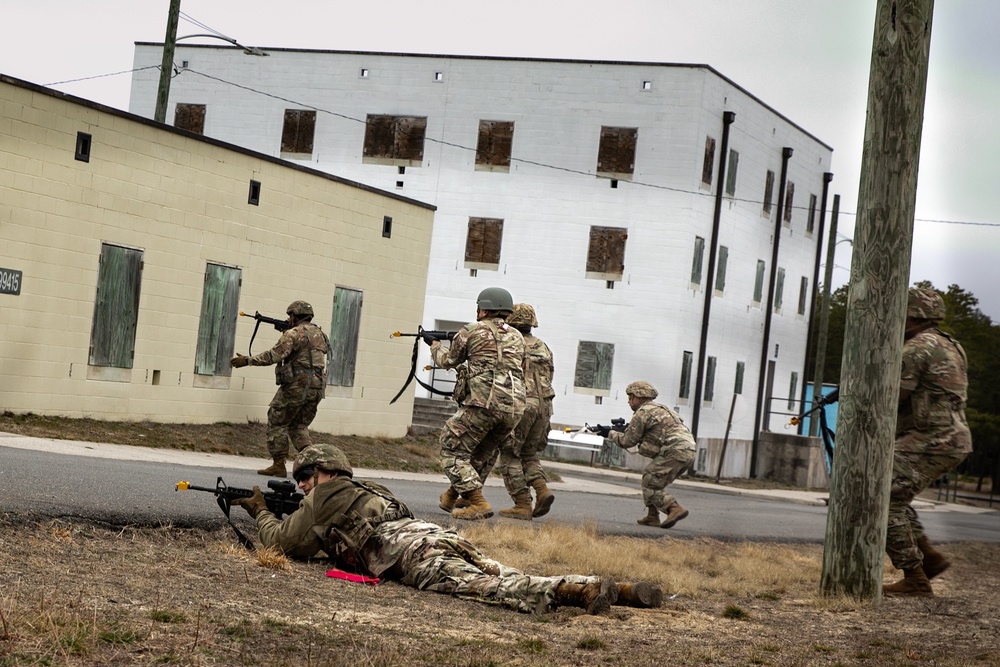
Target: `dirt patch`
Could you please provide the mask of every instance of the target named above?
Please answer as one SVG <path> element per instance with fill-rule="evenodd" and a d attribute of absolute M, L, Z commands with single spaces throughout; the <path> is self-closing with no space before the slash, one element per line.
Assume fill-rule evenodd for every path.
<path fill-rule="evenodd" d="M 552 574 L 572 559 L 595 557 L 604 561 L 606 573 L 626 580 L 638 566 L 630 558 L 608 559 L 605 554 L 637 552 L 656 569 L 643 574 L 660 582 L 669 593 L 662 609 L 638 610 L 616 607 L 610 615 L 593 617 L 567 607 L 545 615 L 528 615 L 384 582 L 376 588 L 326 578 L 326 562 L 292 562 L 270 570 L 236 545 L 229 531 L 112 528 L 8 514 L 0 519 L 0 665 L 422 665 L 453 665 L 461 667 L 579 665 L 821 665 L 934 666 L 993 665 L 1000 663 L 999 547 L 969 544 L 947 545 L 954 567 L 934 582 L 938 597 L 927 599 L 890 599 L 875 609 L 843 599 L 823 600 L 815 594 L 822 547 L 811 545 L 753 545 L 671 539 L 643 540 L 590 534 L 577 528 L 475 526 L 469 535 L 487 552 L 531 573 Z M 554 556 L 549 539 L 566 541 L 567 532 L 584 533 L 579 544 L 592 544 L 593 555 L 574 542 L 572 555 Z M 748 565 L 746 572 L 733 573 L 738 562 Z"/>

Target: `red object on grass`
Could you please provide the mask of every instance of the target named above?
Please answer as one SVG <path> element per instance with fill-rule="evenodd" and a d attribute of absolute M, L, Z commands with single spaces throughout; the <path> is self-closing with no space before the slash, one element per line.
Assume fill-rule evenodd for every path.
<path fill-rule="evenodd" d="M 362 575 L 348 572 L 335 568 L 329 570 L 326 574 L 328 577 L 340 579 L 355 583 L 360 583 L 369 584 L 376 587 L 380 582 L 380 578 L 370 577 Z"/>

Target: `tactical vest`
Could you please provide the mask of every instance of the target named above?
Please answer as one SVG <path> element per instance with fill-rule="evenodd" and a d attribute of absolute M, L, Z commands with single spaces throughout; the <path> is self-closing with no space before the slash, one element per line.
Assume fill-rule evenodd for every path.
<path fill-rule="evenodd" d="M 414 516 L 405 504 L 395 498 L 387 488 L 375 482 L 354 480 L 345 476 L 339 476 L 315 487 L 312 493 L 318 494 L 314 501 L 314 519 L 316 525 L 322 527 L 325 550 L 329 556 L 351 563 L 355 562 L 361 549 L 380 524 Z"/>

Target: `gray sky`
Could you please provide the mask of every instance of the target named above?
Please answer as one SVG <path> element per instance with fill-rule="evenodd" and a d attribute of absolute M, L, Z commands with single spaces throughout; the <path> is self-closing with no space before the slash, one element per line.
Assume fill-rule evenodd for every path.
<path fill-rule="evenodd" d="M 708 64 L 834 148 L 832 194 L 841 194 L 840 230 L 846 238 L 854 233 L 876 0 L 640 0 L 510 0 L 489 4 L 475 0 L 382 0 L 378 3 L 332 0 L 182 0 L 182 13 L 247 45 L 281 47 L 473 55 L 698 63 Z M 1000 189 L 993 181 L 1000 148 L 1000 42 L 994 35 L 1000 24 L 1000 3 L 996 0 L 938 0 L 935 8 L 910 281 L 929 280 L 942 289 L 954 283 L 977 296 L 983 312 L 1000 323 Z M 99 76 L 53 88 L 125 110 L 128 104 L 130 75 L 102 76 L 132 69 L 134 41 L 163 41 L 169 0 L 5 0 L 0 29 L 0 72 L 41 84 Z M 851 244 L 838 244 L 833 286 L 847 282 Z M 178 36 L 209 31 L 182 18 Z"/>

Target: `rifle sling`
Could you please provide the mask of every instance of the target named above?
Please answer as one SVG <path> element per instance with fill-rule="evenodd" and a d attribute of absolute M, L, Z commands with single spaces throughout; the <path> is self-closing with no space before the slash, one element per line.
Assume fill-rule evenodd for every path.
<path fill-rule="evenodd" d="M 419 336 L 415 337 L 411 358 L 411 367 L 408 375 L 402 387 L 392 399 L 390 405 L 396 402 L 396 401 L 408 387 L 411 381 L 415 379 L 420 386 L 434 394 L 448 397 L 452 396 L 452 392 L 439 390 L 417 378 L 416 374 L 418 351 L 421 340 Z"/>

